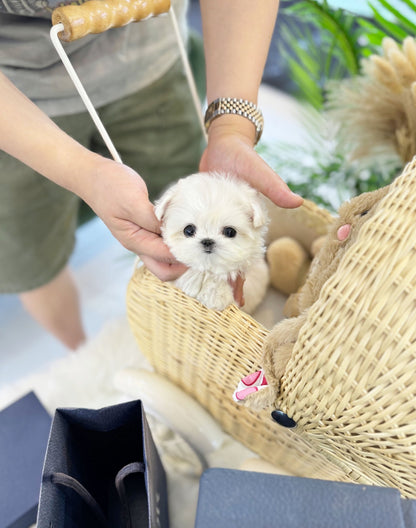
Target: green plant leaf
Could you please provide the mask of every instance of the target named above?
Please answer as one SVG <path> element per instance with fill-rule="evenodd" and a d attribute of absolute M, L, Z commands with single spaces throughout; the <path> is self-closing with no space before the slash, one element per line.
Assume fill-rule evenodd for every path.
<path fill-rule="evenodd" d="M 407 5 L 410 9 L 416 13 L 416 3 L 412 0 L 400 0 L 403 4 Z"/>
<path fill-rule="evenodd" d="M 383 16 L 380 13 L 369 1 L 368 5 L 372 9 L 375 19 L 386 32 L 386 34 L 389 34 L 393 37 L 400 41 L 401 41 L 407 36 L 407 32 L 395 23 L 388 20 Z"/>
<path fill-rule="evenodd" d="M 361 53 L 360 37 L 364 29 L 355 22 L 355 17 L 343 10 L 335 10 L 329 7 L 325 0 L 322 4 L 315 0 L 303 0 L 283 8 L 285 23 L 281 25 L 281 44 L 279 52 L 284 58 L 290 72 L 290 77 L 298 87 L 298 95 L 313 104 L 318 108 L 322 107 L 326 82 L 330 79 L 354 75 L 359 72 Z M 316 87 L 311 86 L 314 82 Z"/>
<path fill-rule="evenodd" d="M 302 86 L 302 90 L 301 97 L 317 108 L 322 107 L 323 102 L 323 98 L 319 83 L 297 62 L 290 57 L 287 57 L 287 62 L 290 68 L 293 80 L 300 86 Z"/>
<path fill-rule="evenodd" d="M 416 25 L 413 23 L 397 9 L 393 7 L 390 3 L 385 0 L 376 0 L 387 10 L 395 17 L 396 23 L 400 22 L 403 29 L 404 30 L 414 34 L 416 34 Z"/>
<path fill-rule="evenodd" d="M 382 39 L 386 37 L 386 32 L 383 31 L 377 26 L 374 23 L 362 18 L 358 18 L 357 23 L 360 27 L 363 33 L 363 37 L 367 42 L 368 44 L 362 46 L 360 53 L 362 57 L 365 57 L 378 52 L 381 48 Z"/>
<path fill-rule="evenodd" d="M 352 73 L 358 72 L 359 67 L 356 54 L 356 44 L 349 31 L 352 26 L 351 16 L 344 11 L 340 10 L 332 10 L 325 1 L 323 5 L 313 0 L 303 0 L 287 8 L 287 12 L 295 15 L 304 20 L 309 22 L 333 37 L 338 38 L 338 45 L 343 54 L 345 63 L 348 69 Z"/>

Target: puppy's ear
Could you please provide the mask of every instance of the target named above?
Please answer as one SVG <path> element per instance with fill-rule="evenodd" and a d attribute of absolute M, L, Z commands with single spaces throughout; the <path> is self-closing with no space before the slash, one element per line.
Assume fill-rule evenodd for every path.
<path fill-rule="evenodd" d="M 258 228 L 262 227 L 267 224 L 268 220 L 268 216 L 265 205 L 259 195 L 257 194 L 256 198 L 250 203 L 251 209 L 251 217 L 254 228 Z"/>
<path fill-rule="evenodd" d="M 155 215 L 159 221 L 162 221 L 168 207 L 175 193 L 175 186 L 171 186 L 173 187 L 168 188 L 158 200 L 156 200 L 154 208 Z"/>

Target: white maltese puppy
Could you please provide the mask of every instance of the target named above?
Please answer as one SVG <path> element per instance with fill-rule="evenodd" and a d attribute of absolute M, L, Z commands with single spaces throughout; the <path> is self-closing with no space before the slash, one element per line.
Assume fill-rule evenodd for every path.
<path fill-rule="evenodd" d="M 266 292 L 269 277 L 267 265 L 264 258 L 264 237 L 267 229 L 268 217 L 264 201 L 260 194 L 246 183 L 230 176 L 217 173 L 197 173 L 180 180 L 166 191 L 155 204 L 155 215 L 161 222 L 161 230 L 164 240 L 177 260 L 185 264 L 189 269 L 174 283 L 188 295 L 195 298 L 210 309 L 222 310 L 234 301 L 233 289 L 229 281 L 235 281 L 239 275 L 245 277 L 244 292 L 245 303 L 244 310 L 250 313 L 256 308 Z"/>

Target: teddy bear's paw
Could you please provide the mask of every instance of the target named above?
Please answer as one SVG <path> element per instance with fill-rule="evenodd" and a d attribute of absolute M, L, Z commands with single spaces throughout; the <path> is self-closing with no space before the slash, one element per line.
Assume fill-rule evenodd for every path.
<path fill-rule="evenodd" d="M 265 387 L 255 388 L 258 390 L 252 391 L 246 388 L 245 393 L 241 394 L 241 391 L 236 394 L 235 401 L 239 404 L 244 406 L 254 411 L 261 411 L 272 407 L 274 402 L 276 398 L 276 393 L 271 386 L 263 386 Z"/>
<path fill-rule="evenodd" d="M 262 410 L 272 405 L 275 398 L 275 391 L 269 386 L 263 370 L 260 370 L 248 375 L 240 381 L 233 395 L 233 400 L 237 403 L 241 404 L 255 410 Z"/>

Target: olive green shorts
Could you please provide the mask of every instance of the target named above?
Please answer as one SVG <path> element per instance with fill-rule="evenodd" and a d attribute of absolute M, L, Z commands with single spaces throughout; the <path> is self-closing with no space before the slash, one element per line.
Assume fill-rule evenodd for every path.
<path fill-rule="evenodd" d="M 79 198 L 48 180 L 8 155 L 0 151 L 0 293 L 18 293 L 30 290 L 48 283 L 66 265 L 74 246 L 79 204 Z M 197 170 L 204 143 L 200 127 L 181 63 L 177 62 L 161 79 L 137 93 L 100 108 L 99 114 L 123 162 L 137 171 L 146 181 L 151 199 L 157 197 L 168 183 Z M 87 147 L 106 156 L 110 156 L 88 113 L 57 117 L 53 120 L 71 136 Z"/>

